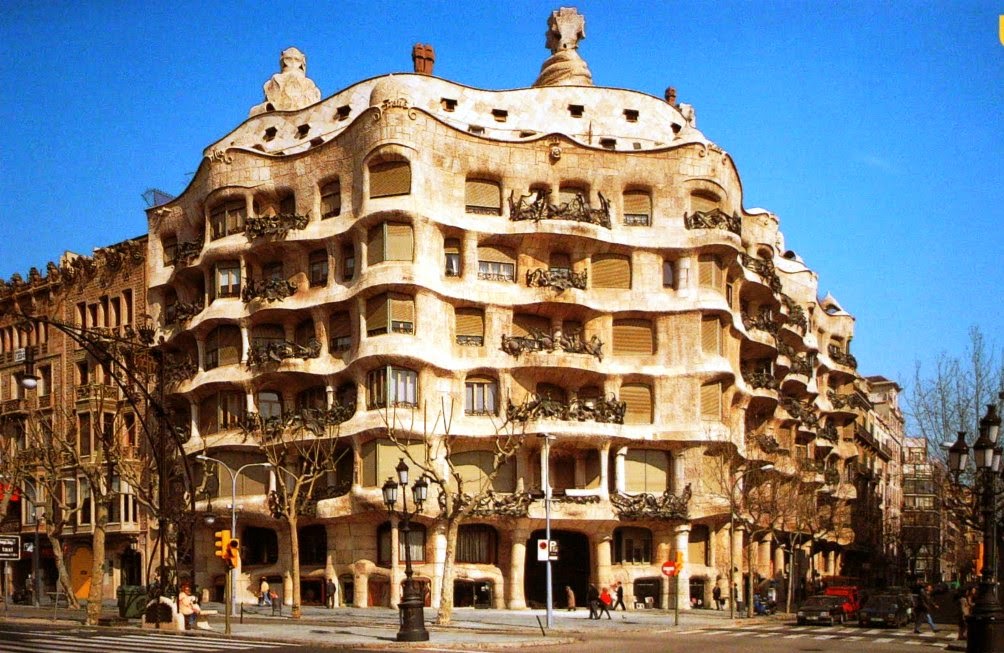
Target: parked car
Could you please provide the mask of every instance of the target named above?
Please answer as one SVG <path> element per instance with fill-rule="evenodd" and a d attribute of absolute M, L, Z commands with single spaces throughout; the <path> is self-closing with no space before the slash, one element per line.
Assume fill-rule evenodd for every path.
<path fill-rule="evenodd" d="M 841 597 L 844 601 L 844 611 L 847 618 L 852 619 L 856 616 L 860 607 L 860 594 L 857 587 L 853 586 L 831 586 L 826 588 L 824 594 L 830 596 Z"/>
<path fill-rule="evenodd" d="M 910 614 L 908 610 L 908 604 L 903 596 L 891 594 L 876 594 L 868 597 L 858 613 L 858 621 L 861 626 L 879 625 L 897 627 L 906 624 L 910 621 Z"/>
<path fill-rule="evenodd" d="M 797 623 L 801 625 L 809 623 L 819 623 L 831 625 L 845 623 L 847 616 L 844 610 L 845 601 L 843 597 L 824 595 L 816 595 L 808 598 L 799 608 L 797 612 Z"/>

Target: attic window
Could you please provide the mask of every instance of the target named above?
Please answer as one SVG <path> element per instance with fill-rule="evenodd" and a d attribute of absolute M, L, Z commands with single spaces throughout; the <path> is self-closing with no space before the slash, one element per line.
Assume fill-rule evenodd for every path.
<path fill-rule="evenodd" d="M 676 123 L 672 123 L 671 127 L 674 134 L 679 134 L 682 128 L 680 124 Z"/>
<path fill-rule="evenodd" d="M 340 121 L 348 118 L 351 110 L 349 105 L 343 105 L 337 109 L 336 114 L 336 119 Z"/>
<path fill-rule="evenodd" d="M 519 137 L 524 138 L 535 136 L 538 132 L 531 130 L 523 130 L 519 132 Z"/>
<path fill-rule="evenodd" d="M 273 140 L 277 134 L 277 127 L 268 127 L 265 131 L 263 138 L 266 142 Z"/>
<path fill-rule="evenodd" d="M 319 136 L 312 139 L 311 139 L 310 143 L 310 147 L 316 147 L 324 143 L 324 141 L 323 137 Z"/>
<path fill-rule="evenodd" d="M 493 109 L 491 112 L 496 122 L 506 122 L 509 113 L 505 110 L 499 109 Z"/>
<path fill-rule="evenodd" d="M 571 117 L 576 118 L 582 118 L 584 111 L 584 107 L 585 106 L 581 105 L 572 104 L 567 106 Z"/>
<path fill-rule="evenodd" d="M 601 147 L 605 149 L 614 150 L 616 147 L 616 139 L 612 138 L 601 138 L 600 143 Z"/>
<path fill-rule="evenodd" d="M 456 108 L 457 104 L 457 100 L 448 98 L 441 98 L 441 104 L 443 109 L 448 112 L 453 112 Z"/>
<path fill-rule="evenodd" d="M 626 109 L 623 112 L 626 120 L 633 123 L 638 121 L 639 115 L 639 111 L 631 109 Z"/>
<path fill-rule="evenodd" d="M 473 134 L 484 134 L 486 129 L 482 126 L 476 125 L 469 125 L 468 131 Z"/>
<path fill-rule="evenodd" d="M 306 136 L 310 129 L 310 124 L 302 124 L 297 129 L 297 137 L 302 138 Z"/>
<path fill-rule="evenodd" d="M 633 149 L 638 150 L 642 149 L 641 148 L 641 143 L 637 142 L 633 142 Z"/>

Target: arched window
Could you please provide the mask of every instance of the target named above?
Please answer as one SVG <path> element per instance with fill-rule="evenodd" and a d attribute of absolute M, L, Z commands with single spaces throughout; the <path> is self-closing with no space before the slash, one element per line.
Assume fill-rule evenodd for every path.
<path fill-rule="evenodd" d="M 494 181 L 482 179 L 467 179 L 465 185 L 465 209 L 467 213 L 501 216 L 501 192 L 500 185 Z"/>
<path fill-rule="evenodd" d="M 604 254 L 592 256 L 592 287 L 599 288 L 630 289 L 631 285 L 631 264 L 628 256 L 615 254 Z"/>
<path fill-rule="evenodd" d="M 340 180 L 337 178 L 322 185 L 320 189 L 321 199 L 321 218 L 325 219 L 340 215 L 341 207 L 341 189 Z"/>
<path fill-rule="evenodd" d="M 425 563 L 426 529 L 424 525 L 411 522 L 408 539 L 412 563 Z M 389 566 L 392 560 L 391 539 L 391 526 L 390 522 L 385 522 L 378 527 L 377 535 L 378 539 L 377 564 L 381 566 Z M 399 545 L 399 560 L 403 562 L 406 558 L 404 531 L 399 531 L 398 541 Z"/>
<path fill-rule="evenodd" d="M 651 424 L 653 417 L 652 412 L 653 404 L 651 387 L 645 384 L 625 383 L 620 388 L 619 399 L 627 404 L 624 419 L 624 424 Z"/>
<path fill-rule="evenodd" d="M 623 205 L 624 224 L 631 226 L 647 226 L 651 225 L 652 207 L 651 195 L 646 191 L 626 191 L 623 196 Z"/>
<path fill-rule="evenodd" d="M 267 565 L 274 564 L 278 559 L 278 538 L 275 530 L 251 526 L 245 526 L 240 540 L 241 544 L 241 561 L 243 566 Z"/>
<path fill-rule="evenodd" d="M 409 194 L 411 186 L 411 174 L 410 163 L 405 160 L 394 160 L 390 161 L 378 161 L 371 163 L 369 167 L 370 181 L 370 198 L 376 198 Z"/>
<path fill-rule="evenodd" d="M 257 398 L 257 407 L 259 415 L 263 419 L 281 419 L 282 415 L 282 398 L 279 392 L 272 390 L 263 390 L 258 393 Z"/>
<path fill-rule="evenodd" d="M 613 354 L 618 355 L 629 355 L 650 354 L 654 353 L 654 342 L 652 324 L 650 320 L 636 319 L 613 320 Z"/>

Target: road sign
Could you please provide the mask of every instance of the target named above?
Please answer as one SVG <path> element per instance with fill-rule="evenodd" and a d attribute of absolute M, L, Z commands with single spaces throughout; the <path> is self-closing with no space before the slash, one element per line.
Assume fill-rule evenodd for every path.
<path fill-rule="evenodd" d="M 550 541 L 550 546 L 548 546 L 548 541 L 545 539 L 538 539 L 537 544 L 537 561 L 545 561 L 549 560 L 554 561 L 558 561 L 558 543 L 555 539 Z"/>
<path fill-rule="evenodd" d="M 1 535 L 0 538 L 0 560 L 20 560 L 21 556 L 21 547 L 20 536 Z"/>
<path fill-rule="evenodd" d="M 669 577 L 675 576 L 678 570 L 676 562 L 671 560 L 666 562 L 662 565 L 662 570 L 663 574 Z"/>

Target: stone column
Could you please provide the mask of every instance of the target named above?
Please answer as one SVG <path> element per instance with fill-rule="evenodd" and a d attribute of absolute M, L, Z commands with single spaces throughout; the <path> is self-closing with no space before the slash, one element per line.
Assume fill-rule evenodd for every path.
<path fill-rule="evenodd" d="M 836 551 L 831 551 L 827 553 L 826 564 L 824 575 L 829 575 L 833 576 L 838 575 L 836 569 Z"/>
<path fill-rule="evenodd" d="M 400 520 L 396 515 L 391 515 L 391 532 L 390 537 L 391 555 L 390 574 L 389 605 L 393 608 L 397 607 L 400 597 L 400 584 L 404 577 L 403 570 L 401 569 L 400 550 L 400 530 L 399 532 Z"/>
<path fill-rule="evenodd" d="M 615 453 L 615 474 L 614 478 L 616 491 L 619 493 L 624 493 L 626 485 L 625 472 L 625 459 L 627 451 L 627 447 L 620 447 Z"/>
<path fill-rule="evenodd" d="M 774 563 L 773 575 L 781 574 L 783 577 L 785 566 L 785 554 L 783 549 L 779 546 L 774 549 L 773 553 Z"/>
<path fill-rule="evenodd" d="M 205 339 L 203 338 L 196 339 L 197 353 L 197 359 L 198 371 L 201 372 L 205 371 L 205 365 L 204 367 L 205 357 Z"/>
<path fill-rule="evenodd" d="M 736 524 L 732 542 L 732 561 L 733 567 L 730 571 L 729 576 L 729 592 L 728 596 L 732 596 L 734 586 L 738 585 L 737 594 L 737 600 L 742 600 L 743 592 L 742 574 L 743 564 L 743 544 L 745 533 L 745 528 L 740 524 Z"/>
<path fill-rule="evenodd" d="M 595 578 L 598 589 L 605 585 L 609 586 L 612 580 L 611 571 L 612 536 L 609 534 L 603 534 L 598 537 L 595 547 L 596 555 Z"/>
<path fill-rule="evenodd" d="M 689 536 L 691 528 L 690 524 L 682 524 L 674 527 L 674 552 L 672 559 L 677 559 L 676 552 L 682 553 L 683 565 L 678 569 L 676 578 L 670 579 L 676 589 L 675 604 L 680 610 L 691 609 L 689 598 Z"/>
<path fill-rule="evenodd" d="M 605 441 L 601 444 L 599 452 L 600 472 L 600 482 L 599 495 L 602 501 L 609 501 L 610 494 L 609 489 L 609 463 L 610 445 L 609 441 Z"/>
<path fill-rule="evenodd" d="M 508 609 L 526 609 L 524 590 L 524 579 L 526 551 L 526 542 L 529 537 L 530 531 L 527 525 L 520 524 L 510 531 L 510 563 L 508 576 L 509 596 Z"/>
<path fill-rule="evenodd" d="M 434 566 L 431 582 L 431 606 L 439 606 L 442 586 L 440 580 L 443 578 L 446 558 L 447 539 L 445 523 L 437 522 L 433 530 Z"/>
<path fill-rule="evenodd" d="M 249 356 L 250 346 L 250 335 L 248 327 L 246 323 L 242 323 L 239 328 L 241 337 L 241 353 L 240 360 L 242 364 L 246 364 Z"/>
<path fill-rule="evenodd" d="M 671 459 L 672 469 L 672 490 L 674 494 L 681 495 L 685 487 L 685 469 L 683 452 L 674 452 Z"/>
<path fill-rule="evenodd" d="M 365 571 L 365 565 L 361 564 L 354 565 L 353 574 L 353 579 L 354 607 L 363 608 L 368 606 L 368 575 Z"/>
<path fill-rule="evenodd" d="M 768 533 L 763 538 L 758 544 L 757 559 L 757 572 L 764 578 L 770 578 L 771 555 L 772 535 Z"/>
<path fill-rule="evenodd" d="M 661 566 L 661 563 L 673 558 L 673 535 L 669 530 L 653 530 L 653 546 L 655 553 L 655 558 L 652 564 L 657 564 Z M 662 575 L 660 570 L 662 581 L 660 587 L 660 604 L 664 610 L 671 608 L 670 597 L 671 580 L 667 577 Z"/>

